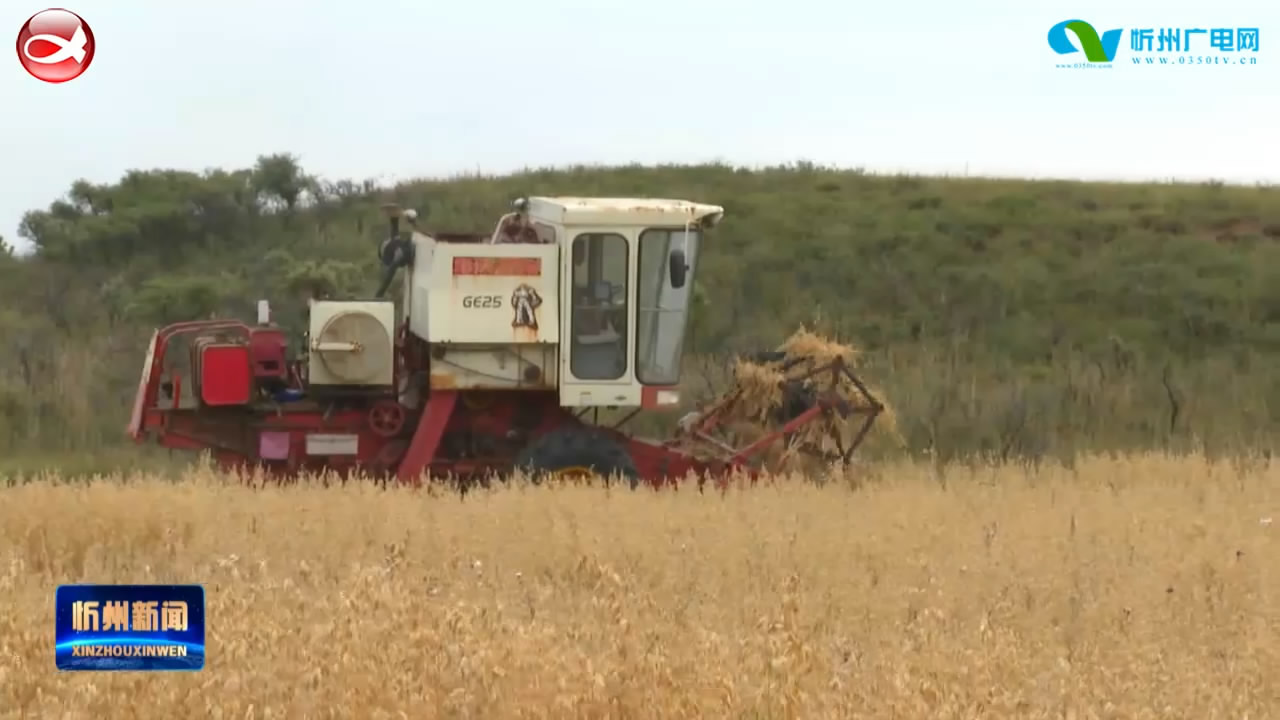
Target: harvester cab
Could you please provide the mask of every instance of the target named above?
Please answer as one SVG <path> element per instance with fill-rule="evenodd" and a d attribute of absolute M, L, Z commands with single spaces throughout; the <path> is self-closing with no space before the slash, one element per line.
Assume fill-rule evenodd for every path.
<path fill-rule="evenodd" d="M 722 207 L 674 200 L 648 200 L 533 197 L 516 201 L 515 211 L 502 218 L 492 234 L 471 243 L 412 230 L 406 243 L 398 223 L 407 212 L 388 205 L 392 233 L 380 252 L 388 271 L 379 290 L 385 290 L 396 267 L 407 268 L 401 307 L 410 342 L 430 354 L 427 390 L 555 391 L 563 408 L 677 406 L 683 341 L 690 311 L 690 283 L 702 234 L 724 216 Z"/>
<path fill-rule="evenodd" d="M 684 340 L 703 235 L 725 216 L 721 206 L 666 199 L 530 197 L 519 199 L 488 234 L 441 233 L 419 229 L 417 212 L 391 204 L 383 206 L 390 230 L 377 249 L 384 270 L 372 299 L 312 300 L 305 353 L 290 358 L 284 331 L 272 324 L 264 301 L 256 326 L 229 319 L 183 323 L 157 330 L 146 357 L 129 430 L 136 441 L 152 438 L 169 447 L 211 451 L 225 466 L 257 465 L 279 471 L 364 469 L 418 482 L 425 473 L 471 477 L 524 469 L 536 477 L 590 473 L 652 482 L 746 466 L 750 457 L 780 438 L 794 439 L 800 427 L 825 419 L 824 427 L 859 412 L 867 417 L 855 446 L 882 406 L 872 398 L 852 404 L 834 387 L 844 375 L 865 391 L 840 357 L 796 375 L 797 358 L 783 350 L 772 367 L 753 366 L 790 409 L 745 449 L 733 448 L 714 432 L 728 417 L 748 407 L 742 386 L 691 418 L 677 438 L 662 443 L 625 435 L 621 424 L 641 409 L 676 410 L 679 406 Z M 165 364 L 166 352 L 177 337 L 186 339 L 188 363 Z M 631 414 L 612 427 L 597 425 L 600 408 L 627 409 Z M 399 304 L 385 297 L 398 274 L 403 282 Z M 811 377 L 830 376 L 829 388 L 818 390 Z M 181 393 L 182 376 L 190 377 L 189 398 Z M 836 441 L 839 456 L 853 451 Z"/>

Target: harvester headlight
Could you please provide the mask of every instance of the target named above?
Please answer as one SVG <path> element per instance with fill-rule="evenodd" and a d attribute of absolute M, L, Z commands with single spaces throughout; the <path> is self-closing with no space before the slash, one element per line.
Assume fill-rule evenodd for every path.
<path fill-rule="evenodd" d="M 659 405 L 675 405 L 679 404 L 680 398 L 678 391 L 670 390 L 661 390 L 656 393 L 656 403 Z"/>

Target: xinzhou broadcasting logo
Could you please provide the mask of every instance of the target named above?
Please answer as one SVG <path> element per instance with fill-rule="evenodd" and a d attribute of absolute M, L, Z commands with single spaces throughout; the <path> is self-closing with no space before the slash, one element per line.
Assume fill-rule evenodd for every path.
<path fill-rule="evenodd" d="M 1129 38 L 1127 48 L 1131 53 L 1123 65 L 1182 67 L 1195 66 L 1234 67 L 1259 65 L 1259 26 L 1241 27 L 1223 24 L 1218 26 L 1142 27 L 1128 30 Z M 1061 56 L 1076 56 L 1073 63 L 1057 63 L 1058 68 L 1081 69 L 1112 69 L 1118 66 L 1117 55 L 1121 49 L 1123 29 L 1109 29 L 1101 33 L 1090 23 L 1075 19 L 1059 22 L 1048 29 L 1047 42 L 1052 51 Z"/>
<path fill-rule="evenodd" d="M 1110 29 L 1100 35 L 1091 24 L 1081 20 L 1066 20 L 1055 25 L 1048 31 L 1048 43 L 1055 52 L 1061 55 L 1067 55 L 1083 50 L 1088 62 L 1097 63 L 1108 63 L 1114 60 L 1123 29 Z M 1079 50 L 1072 43 L 1067 34 L 1068 29 L 1077 39 L 1080 46 Z"/>
<path fill-rule="evenodd" d="M 94 57 L 96 44 L 92 30 L 80 16 L 64 8 L 50 8 L 35 14 L 23 25 L 18 34 L 16 48 L 19 61 L 27 72 L 35 78 L 50 83 L 62 83 L 77 78 L 87 70 Z"/>

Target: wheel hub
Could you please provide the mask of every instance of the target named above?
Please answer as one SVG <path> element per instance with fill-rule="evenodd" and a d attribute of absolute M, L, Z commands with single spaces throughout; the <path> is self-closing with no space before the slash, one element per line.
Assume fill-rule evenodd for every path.
<path fill-rule="evenodd" d="M 577 479 L 584 479 L 591 476 L 592 472 L 590 468 L 583 466 L 569 466 L 555 470 L 551 473 L 555 478 L 568 480 Z"/>
<path fill-rule="evenodd" d="M 382 401 L 377 404 L 369 411 L 369 423 L 372 430 L 381 437 L 389 438 L 397 435 L 404 426 L 405 418 L 405 410 L 398 402 Z"/>

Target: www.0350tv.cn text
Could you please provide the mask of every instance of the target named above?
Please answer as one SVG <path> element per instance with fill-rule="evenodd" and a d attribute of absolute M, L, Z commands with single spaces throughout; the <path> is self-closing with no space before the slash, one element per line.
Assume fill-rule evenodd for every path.
<path fill-rule="evenodd" d="M 1212 65 L 1223 66 L 1255 66 L 1259 63 L 1256 56 L 1240 57 L 1234 57 L 1218 55 L 1179 55 L 1177 56 L 1138 56 L 1129 58 L 1129 63 L 1114 62 L 1102 63 L 1083 62 L 1075 63 L 1059 63 L 1055 66 L 1060 69 L 1112 69 L 1118 65 L 1130 64 L 1142 67 L 1150 66 L 1155 67 L 1162 66 L 1183 67 Z"/>
<path fill-rule="evenodd" d="M 1184 66 L 1189 65 L 1222 65 L 1226 66 L 1257 65 L 1259 59 L 1255 56 L 1202 55 L 1179 55 L 1173 56 L 1160 55 L 1156 56 L 1135 56 L 1130 59 L 1132 64 L 1157 66 L 1162 65 Z"/>

